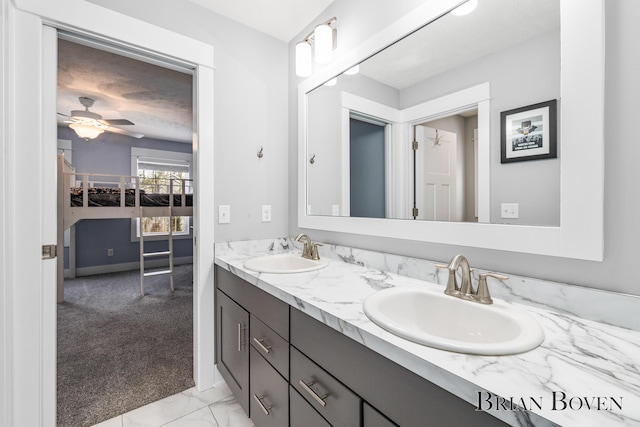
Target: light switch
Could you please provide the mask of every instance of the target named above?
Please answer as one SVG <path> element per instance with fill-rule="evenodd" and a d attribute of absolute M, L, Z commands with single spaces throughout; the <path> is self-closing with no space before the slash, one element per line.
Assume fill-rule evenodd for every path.
<path fill-rule="evenodd" d="M 219 224 L 226 224 L 230 223 L 230 206 L 228 205 L 219 205 L 219 211 L 218 220 Z"/>
<path fill-rule="evenodd" d="M 271 222 L 271 205 L 262 205 L 262 222 Z"/>
<path fill-rule="evenodd" d="M 519 219 L 519 207 L 518 203 L 502 203 L 501 206 L 501 218 Z"/>

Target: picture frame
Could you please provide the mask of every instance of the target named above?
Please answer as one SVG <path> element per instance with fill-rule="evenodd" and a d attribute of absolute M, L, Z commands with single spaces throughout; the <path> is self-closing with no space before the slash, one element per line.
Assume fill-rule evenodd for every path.
<path fill-rule="evenodd" d="M 557 157 L 557 100 L 552 100 L 501 112 L 501 163 L 507 163 L 532 160 L 548 159 Z"/>

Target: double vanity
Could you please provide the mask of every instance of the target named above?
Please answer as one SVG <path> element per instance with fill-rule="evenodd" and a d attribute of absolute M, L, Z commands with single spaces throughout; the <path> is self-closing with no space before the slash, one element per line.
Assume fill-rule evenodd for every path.
<path fill-rule="evenodd" d="M 434 262 L 329 245 L 321 248 L 319 261 L 301 258 L 301 246 L 287 239 L 216 244 L 216 297 L 217 367 L 256 426 L 336 426 L 501 425 L 632 425 L 640 422 L 640 333 L 631 318 L 640 306 L 638 298 L 556 284 L 542 284 L 527 278 L 487 279 L 494 304 L 483 304 L 444 294 L 449 277 L 448 269 L 434 267 Z M 597 322 L 574 316 L 591 317 L 588 310 L 599 304 L 612 305 L 612 314 L 601 308 Z M 583 311 L 555 297 L 572 295 Z"/>

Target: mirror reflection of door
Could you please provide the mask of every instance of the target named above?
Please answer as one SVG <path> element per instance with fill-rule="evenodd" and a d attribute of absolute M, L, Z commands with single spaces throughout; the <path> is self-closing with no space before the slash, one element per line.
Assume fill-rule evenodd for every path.
<path fill-rule="evenodd" d="M 350 216 L 355 217 L 385 218 L 385 185 L 385 125 L 364 121 L 350 117 L 350 146 L 349 150 L 350 170 Z"/>
<path fill-rule="evenodd" d="M 416 139 L 418 143 L 418 149 L 416 153 L 416 206 L 418 210 L 417 219 L 444 221 L 460 221 L 457 208 L 458 200 L 457 145 L 457 134 L 422 125 L 416 125 Z"/>

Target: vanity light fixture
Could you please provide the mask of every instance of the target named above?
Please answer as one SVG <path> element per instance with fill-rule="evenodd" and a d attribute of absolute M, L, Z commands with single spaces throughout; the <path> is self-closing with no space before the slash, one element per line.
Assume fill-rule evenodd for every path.
<path fill-rule="evenodd" d="M 468 0 L 468 1 L 459 6 L 451 11 L 451 14 L 455 16 L 463 16 L 468 14 L 475 10 L 478 4 L 478 0 Z"/>
<path fill-rule="evenodd" d="M 312 73 L 312 48 L 310 42 L 306 40 L 296 43 L 296 74 L 301 77 L 309 77 Z"/>
<path fill-rule="evenodd" d="M 313 56 L 318 64 L 326 64 L 332 61 L 333 57 L 333 51 L 336 47 L 337 41 L 337 30 L 331 26 L 338 20 L 334 17 L 315 27 L 314 31 L 308 35 L 300 42 L 296 44 L 296 75 L 300 77 L 307 77 L 311 75 L 312 71 L 312 49 L 311 45 L 313 41 L 314 47 Z"/>

